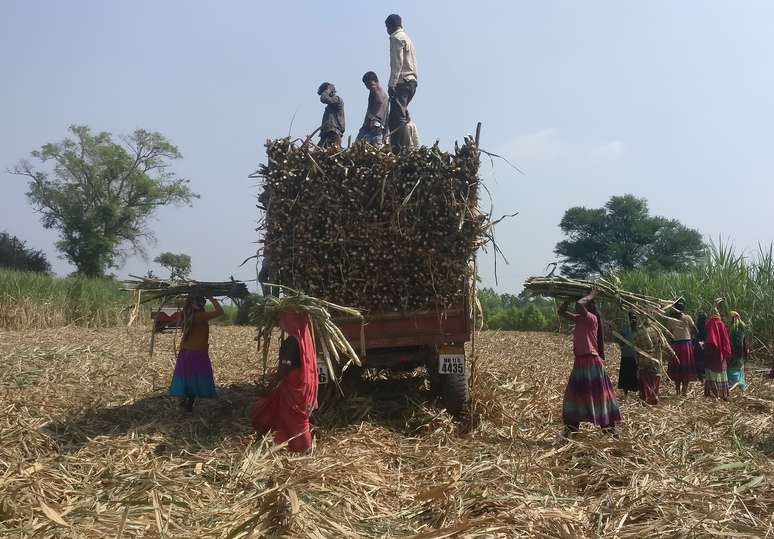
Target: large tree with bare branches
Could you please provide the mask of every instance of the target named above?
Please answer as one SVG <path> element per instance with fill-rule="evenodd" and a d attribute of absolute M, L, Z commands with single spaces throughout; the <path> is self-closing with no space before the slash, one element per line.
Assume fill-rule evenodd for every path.
<path fill-rule="evenodd" d="M 71 136 L 58 143 L 46 144 L 31 154 L 33 159 L 39 162 L 37 168 L 30 159 L 21 161 L 11 172 L 29 178 L 28 198 L 41 215 L 44 227 L 58 230 L 61 235 L 57 245 L 64 258 L 76 266 L 78 273 L 89 276 L 103 276 L 108 268 L 115 267 L 125 255 L 143 251 L 143 241 L 153 240 L 153 233 L 148 227 L 149 220 L 160 206 L 189 204 L 198 196 L 191 191 L 187 181 L 177 176 L 170 168 L 170 162 L 182 157 L 178 149 L 159 133 L 137 130 L 121 139 L 120 143 L 114 142 L 110 133 L 104 132 L 94 135 L 87 126 L 70 126 Z"/>

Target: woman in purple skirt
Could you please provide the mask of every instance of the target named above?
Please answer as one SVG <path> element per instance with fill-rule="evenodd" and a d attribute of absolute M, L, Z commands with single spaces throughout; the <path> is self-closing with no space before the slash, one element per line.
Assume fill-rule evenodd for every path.
<path fill-rule="evenodd" d="M 180 404 L 182 409 L 187 412 L 192 412 L 196 398 L 212 398 L 216 396 L 212 365 L 208 354 L 209 342 L 209 321 L 225 314 L 218 301 L 212 297 L 208 298 L 214 307 L 214 311 L 205 311 L 206 300 L 202 297 L 192 297 L 187 299 L 183 309 L 182 336 L 169 395 L 180 398 Z"/>

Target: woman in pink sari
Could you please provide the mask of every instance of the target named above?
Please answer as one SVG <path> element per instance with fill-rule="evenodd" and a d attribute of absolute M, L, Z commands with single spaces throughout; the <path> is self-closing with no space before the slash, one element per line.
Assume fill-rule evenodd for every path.
<path fill-rule="evenodd" d="M 704 342 L 705 382 L 705 396 L 727 400 L 729 396 L 729 386 L 727 374 L 727 361 L 731 354 L 731 349 L 728 331 L 717 310 L 709 319 L 706 324 L 706 338 Z"/>
<path fill-rule="evenodd" d="M 251 415 L 254 428 L 261 434 L 273 430 L 275 443 L 279 444 L 287 442 L 289 452 L 304 452 L 311 448 L 312 440 L 310 431 L 309 416 L 317 406 L 317 390 L 318 386 L 315 348 L 309 318 L 304 313 L 286 312 L 280 316 L 280 327 L 288 336 L 280 346 L 279 365 L 276 385 L 271 394 L 255 403 Z"/>

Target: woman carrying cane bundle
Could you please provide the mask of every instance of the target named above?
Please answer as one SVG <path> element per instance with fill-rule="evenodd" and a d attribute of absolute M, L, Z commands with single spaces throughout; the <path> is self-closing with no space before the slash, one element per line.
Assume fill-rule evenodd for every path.
<path fill-rule="evenodd" d="M 694 338 L 693 343 L 694 357 L 697 377 L 702 383 L 704 380 L 704 342 L 706 339 L 706 331 L 707 315 L 701 311 L 697 316 L 696 323 L 697 332 Z"/>
<path fill-rule="evenodd" d="M 661 342 L 663 338 L 655 327 L 646 319 L 635 337 L 635 344 L 637 348 L 637 355 L 638 373 L 640 388 L 640 397 L 646 404 L 655 405 L 660 401 L 658 396 L 661 378 L 660 374 L 662 366 L 662 351 L 664 347 Z"/>
<path fill-rule="evenodd" d="M 717 310 L 707 321 L 706 328 L 707 335 L 704 344 L 705 376 L 705 396 L 727 400 L 729 396 L 729 388 L 727 372 L 727 361 L 731 354 L 731 346 L 727 329 Z"/>
<path fill-rule="evenodd" d="M 628 391 L 635 391 L 639 390 L 638 377 L 637 354 L 632 344 L 640 330 L 636 314 L 633 311 L 628 313 L 628 319 L 622 324 L 620 333 L 623 339 L 617 339 L 621 350 L 621 356 L 617 388 L 624 391 L 624 396 L 628 395 Z"/>
<path fill-rule="evenodd" d="M 309 416 L 317 406 L 317 391 L 318 387 L 316 355 L 310 320 L 306 314 L 293 312 L 283 312 L 280 316 L 280 327 L 288 336 L 283 342 L 280 348 L 279 359 L 280 363 L 273 390 L 268 397 L 259 400 L 255 403 L 251 415 L 254 427 L 260 435 L 272 430 L 275 443 L 279 444 L 287 442 L 287 449 L 292 452 L 304 452 L 312 447 Z"/>
<path fill-rule="evenodd" d="M 683 312 L 685 308 L 685 302 L 680 298 L 673 306 L 666 319 L 666 325 L 672 335 L 672 348 L 675 354 L 669 362 L 668 375 L 675 383 L 677 395 L 687 395 L 688 386 L 691 381 L 696 381 L 697 377 L 693 351 L 693 344 L 692 337 L 696 332 L 696 327 L 691 317 Z"/>
<path fill-rule="evenodd" d="M 562 303 L 558 311 L 559 316 L 575 322 L 573 339 L 574 365 L 564 395 L 562 415 L 566 434 L 578 432 L 580 422 L 589 422 L 608 431 L 614 430 L 615 424 L 621 421 L 620 411 L 613 387 L 603 362 L 604 350 L 603 324 L 594 302 L 596 291 L 592 290 L 590 294 L 577 301 L 575 305 L 575 313 L 568 312 L 568 301 Z"/>
<path fill-rule="evenodd" d="M 213 311 L 209 312 L 205 311 L 206 300 L 202 297 L 190 297 L 186 300 L 182 313 L 182 338 L 171 385 L 168 395 L 180 398 L 180 406 L 186 412 L 192 412 L 194 403 L 197 398 L 212 398 L 216 396 L 212 365 L 209 355 L 209 321 L 222 316 L 224 312 L 219 302 L 212 297 L 208 298 L 214 307 Z"/>
<path fill-rule="evenodd" d="M 741 317 L 737 311 L 731 311 L 731 326 L 729 334 L 731 349 L 731 357 L 729 358 L 727 372 L 730 388 L 737 386 L 743 391 L 747 388 L 744 371 L 744 365 L 749 355 L 749 349 L 746 324 L 741 319 Z"/>

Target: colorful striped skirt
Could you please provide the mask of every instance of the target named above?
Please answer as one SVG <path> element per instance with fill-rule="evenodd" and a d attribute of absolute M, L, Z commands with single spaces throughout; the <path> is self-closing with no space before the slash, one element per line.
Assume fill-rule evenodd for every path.
<path fill-rule="evenodd" d="M 691 340 L 678 340 L 672 342 L 672 347 L 678 359 L 670 358 L 667 372 L 671 380 L 675 382 L 688 382 L 697 380 L 696 366 L 694 361 L 693 344 Z"/>
<path fill-rule="evenodd" d="M 706 345 L 704 352 L 705 365 L 704 388 L 704 396 L 724 399 L 728 399 L 729 395 L 729 386 L 725 360 L 721 358 L 719 350 L 713 345 Z"/>
<path fill-rule="evenodd" d="M 731 388 L 735 385 L 738 385 L 740 389 L 745 390 L 747 386 L 745 378 L 744 368 L 733 368 L 729 367 L 727 370 L 728 383 Z"/>
<path fill-rule="evenodd" d="M 658 396 L 661 378 L 657 373 L 641 370 L 639 373 L 640 395 L 641 400 L 650 405 L 654 405 L 658 404 L 659 400 Z"/>
<path fill-rule="evenodd" d="M 564 395 L 562 418 L 565 425 L 576 426 L 583 422 L 588 422 L 601 427 L 609 427 L 621 421 L 621 417 L 619 407 L 614 390 L 606 369 L 600 357 L 595 355 L 575 356 L 574 365 Z"/>
<path fill-rule="evenodd" d="M 216 396 L 212 365 L 207 351 L 198 351 L 181 349 L 178 354 L 172 381 L 169 391 L 169 396 L 182 397 L 188 397 L 211 398 Z"/>

